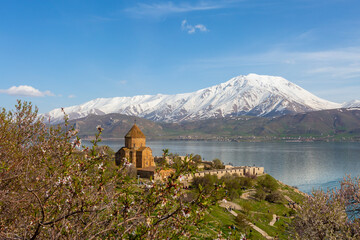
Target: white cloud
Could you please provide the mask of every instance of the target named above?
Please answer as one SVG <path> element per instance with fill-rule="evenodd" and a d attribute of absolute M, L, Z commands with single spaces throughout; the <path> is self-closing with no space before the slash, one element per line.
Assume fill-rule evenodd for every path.
<path fill-rule="evenodd" d="M 125 80 L 120 80 L 119 83 L 123 85 L 124 85 L 128 82 Z"/>
<path fill-rule="evenodd" d="M 182 13 L 196 11 L 202 11 L 216 9 L 228 7 L 228 3 L 224 2 L 222 3 L 206 2 L 202 1 L 194 4 L 184 3 L 176 4 L 170 1 L 171 2 L 147 4 L 143 3 L 138 3 L 136 7 L 126 9 L 125 11 L 131 13 L 142 16 L 161 16 L 176 13 Z"/>
<path fill-rule="evenodd" d="M 207 32 L 208 30 L 205 25 L 201 24 L 199 24 L 195 25 L 195 26 L 188 23 L 187 20 L 183 20 L 181 24 L 181 28 L 183 31 L 187 31 L 190 34 L 195 33 L 197 31 L 203 32 Z"/>
<path fill-rule="evenodd" d="M 40 90 L 34 88 L 34 87 L 26 85 L 21 85 L 19 86 L 13 86 L 8 89 L 0 89 L 0 93 L 4 93 L 9 95 L 18 96 L 36 97 L 53 96 L 55 95 L 53 93 L 49 91 L 45 91 L 41 92 Z"/>
<path fill-rule="evenodd" d="M 333 87 L 331 86 L 324 89 L 316 90 L 311 93 L 313 93 L 318 96 L 321 96 L 326 99 L 330 99 L 335 102 L 342 103 L 352 101 L 350 100 L 360 99 L 359 93 L 360 91 L 360 86 L 347 86 L 343 87 L 339 86 Z"/>
<path fill-rule="evenodd" d="M 71 94 L 67 97 L 70 98 L 74 98 L 77 97 L 73 94 Z"/>
<path fill-rule="evenodd" d="M 317 94 L 321 97 L 329 100 L 339 102 L 348 101 L 352 99 L 359 99 L 360 77 L 360 46 L 358 47 L 340 48 L 321 51 L 289 51 L 278 48 L 260 53 L 241 54 L 233 51 L 223 55 L 216 55 L 209 58 L 195 59 L 185 63 L 179 67 L 179 71 L 183 71 L 206 72 L 211 71 L 217 74 L 231 77 L 243 74 L 253 73 L 281 76 L 297 84 L 311 92 Z M 337 94 L 330 94 L 332 90 L 341 89 Z"/>
<path fill-rule="evenodd" d="M 199 29 L 200 31 L 204 32 L 208 31 L 206 27 L 205 26 L 201 24 L 197 24 L 196 26 L 195 24 L 195 29 Z"/>
<path fill-rule="evenodd" d="M 232 54 L 227 56 L 218 56 L 206 59 L 199 59 L 191 64 L 204 68 L 215 68 L 247 66 L 255 66 L 259 68 L 262 66 L 277 66 L 286 70 L 287 68 L 292 67 L 303 75 L 305 74 L 313 76 L 317 74 L 325 75 L 335 77 L 347 78 L 360 77 L 360 47 L 352 47 L 350 48 L 346 48 L 323 51 L 301 52 L 278 50 L 273 50 L 257 54 L 253 54 L 237 56 Z"/>

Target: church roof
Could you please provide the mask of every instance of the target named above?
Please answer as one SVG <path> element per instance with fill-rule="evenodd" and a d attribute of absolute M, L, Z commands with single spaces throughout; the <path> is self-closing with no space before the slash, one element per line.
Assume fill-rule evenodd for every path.
<path fill-rule="evenodd" d="M 136 124 L 134 124 L 132 128 L 130 130 L 125 136 L 126 138 L 130 137 L 135 138 L 145 138 L 145 136 Z"/>
<path fill-rule="evenodd" d="M 151 148 L 149 147 L 140 147 L 137 151 L 151 150 Z"/>

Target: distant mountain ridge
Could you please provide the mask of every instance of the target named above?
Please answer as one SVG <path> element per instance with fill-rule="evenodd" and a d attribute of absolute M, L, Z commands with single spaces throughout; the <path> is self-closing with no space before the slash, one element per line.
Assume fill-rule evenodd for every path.
<path fill-rule="evenodd" d="M 296 113 L 339 108 L 343 105 L 322 99 L 281 77 L 252 74 L 248 75 L 235 77 L 224 83 L 190 93 L 171 95 L 165 95 L 161 94 L 153 95 L 142 95 L 131 97 L 99 98 L 90 101 L 80 105 L 68 107 L 64 109 L 71 119 L 76 119 L 88 116 L 89 114 L 102 115 L 113 113 L 117 113 L 145 118 L 153 121 L 166 122 L 176 122 L 202 120 L 212 118 L 218 118 L 247 115 L 252 116 L 275 116 L 284 115 L 290 113 Z M 60 109 L 55 109 L 43 115 L 47 118 L 50 118 L 52 123 L 59 123 L 63 121 L 63 114 Z"/>
<path fill-rule="evenodd" d="M 360 100 L 353 100 L 348 102 L 347 102 L 343 104 L 342 105 L 343 108 L 360 108 Z"/>
<path fill-rule="evenodd" d="M 349 137 L 355 139 L 360 140 L 360 109 L 332 109 L 305 113 L 291 114 L 270 118 L 246 116 L 222 118 L 216 118 L 189 122 L 167 123 L 154 122 L 146 119 L 114 113 L 105 115 L 90 115 L 84 118 L 72 120 L 69 123 L 79 129 L 79 135 L 83 138 L 92 138 L 97 131 L 96 129 L 99 124 L 104 128 L 102 135 L 103 138 L 123 139 L 125 135 L 135 122 L 149 139 L 218 139 L 223 137 L 232 139 L 241 136 L 279 137 L 282 136 L 316 136 L 321 138 L 325 138 L 330 135 L 336 137 Z"/>

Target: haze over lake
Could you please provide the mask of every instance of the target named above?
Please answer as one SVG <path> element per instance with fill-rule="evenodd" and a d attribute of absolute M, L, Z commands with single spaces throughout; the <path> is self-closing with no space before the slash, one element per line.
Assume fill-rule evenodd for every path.
<path fill-rule="evenodd" d="M 240 143 L 232 142 L 200 141 L 147 141 L 147 146 L 152 148 L 154 157 L 162 154 L 162 149 L 168 148 L 170 152 L 182 155 L 192 153 L 201 155 L 206 161 L 210 161 L 215 158 L 219 158 L 225 163 L 231 163 L 235 166 L 241 166 L 246 165 L 251 166 L 255 165 L 264 167 L 265 171 L 277 179 L 291 186 L 296 186 L 302 191 L 310 193 L 313 188 L 331 188 L 337 186 L 339 181 L 347 174 L 354 176 L 360 175 L 360 143 L 341 142 L 289 143 L 285 142 L 277 143 L 254 143 L 244 142 Z M 115 152 L 124 145 L 124 141 L 103 141 L 100 145 L 109 145 Z"/>

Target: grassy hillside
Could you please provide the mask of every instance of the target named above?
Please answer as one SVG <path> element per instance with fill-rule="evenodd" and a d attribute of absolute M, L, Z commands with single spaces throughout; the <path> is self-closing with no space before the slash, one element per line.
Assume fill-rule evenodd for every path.
<path fill-rule="evenodd" d="M 200 239 L 206 238 L 215 233 L 219 234 L 226 239 L 239 239 L 241 235 L 246 234 L 247 239 L 266 239 L 256 228 L 258 228 L 270 237 L 278 237 L 278 239 L 289 239 L 290 230 L 289 226 L 297 210 L 298 204 L 303 201 L 304 195 L 297 190 L 281 183 L 269 176 L 263 175 L 251 180 L 252 184 L 242 191 L 239 197 L 232 198 L 225 196 L 227 200 L 226 204 L 234 205 L 230 212 L 223 201 L 219 201 L 217 205 L 213 206 L 208 212 L 204 220 L 204 227 L 194 234 Z M 262 199 L 257 196 L 257 193 L 261 187 L 261 182 L 269 178 L 276 181 L 276 190 L 267 190 L 266 195 L 276 192 L 280 194 L 279 198 L 276 202 L 272 202 L 268 199 Z M 296 203 L 294 206 L 288 203 Z M 234 214 L 240 216 L 235 218 Z"/>

